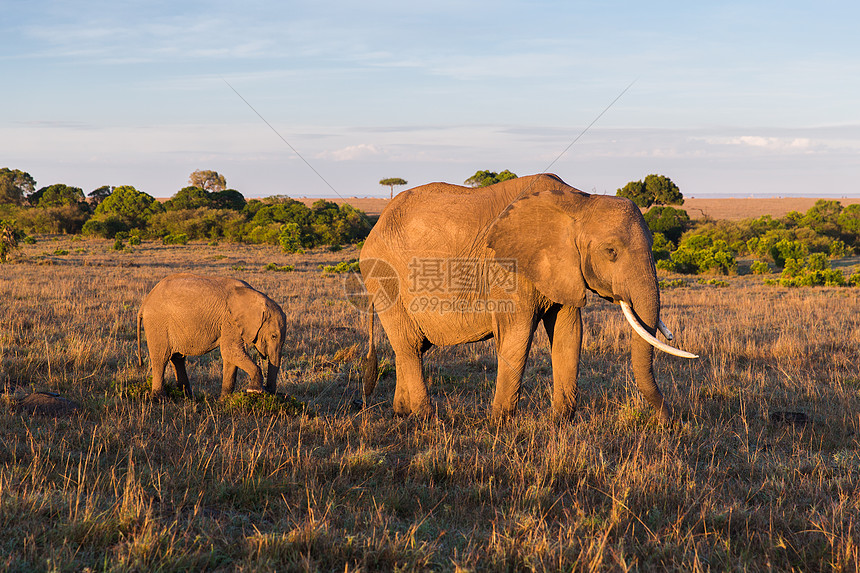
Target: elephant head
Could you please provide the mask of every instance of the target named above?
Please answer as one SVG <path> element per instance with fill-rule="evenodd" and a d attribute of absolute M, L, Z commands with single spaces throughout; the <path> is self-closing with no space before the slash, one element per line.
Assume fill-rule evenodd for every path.
<path fill-rule="evenodd" d="M 509 205 L 487 229 L 486 243 L 498 259 L 516 260 L 517 272 L 532 282 L 540 293 L 555 303 L 582 307 L 585 303 L 586 289 L 621 306 L 625 316 L 639 336 L 632 337 L 631 358 L 638 387 L 666 422 L 671 418 L 671 411 L 654 379 L 653 368 L 653 346 L 689 359 L 697 356 L 673 348 L 657 340 L 655 335 L 658 328 L 668 337 L 672 337 L 660 320 L 660 294 L 651 250 L 652 236 L 639 209 L 628 199 L 609 196 L 590 195 L 560 186 L 554 189 L 534 191 L 519 198 Z"/>
<path fill-rule="evenodd" d="M 228 311 L 245 344 L 254 346 L 258 352 L 268 363 L 265 387 L 267 391 L 274 392 L 281 361 L 281 350 L 285 339 L 286 327 L 286 318 L 282 308 L 263 294 L 250 288 L 235 288 L 228 298 Z"/>

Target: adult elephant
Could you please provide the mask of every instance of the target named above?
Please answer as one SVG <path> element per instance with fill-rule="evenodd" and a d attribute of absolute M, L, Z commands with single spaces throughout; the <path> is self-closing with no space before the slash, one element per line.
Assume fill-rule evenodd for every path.
<path fill-rule="evenodd" d="M 582 338 L 581 308 L 585 305 L 587 289 L 620 306 L 638 336 L 632 337 L 631 356 L 637 386 L 665 423 L 671 420 L 671 410 L 653 377 L 653 347 L 689 358 L 697 357 L 659 342 L 654 334 L 659 327 L 668 339 L 672 336 L 660 320 L 660 295 L 651 251 L 652 237 L 638 208 L 629 199 L 587 194 L 567 185 L 555 175 L 545 174 L 518 178 L 476 190 L 437 182 L 401 193 L 386 207 L 361 249 L 360 269 L 370 302 L 370 348 L 365 369 L 365 395 L 370 395 L 376 383 L 376 355 L 373 337 L 373 310 L 377 312 L 396 355 L 395 413 L 428 415 L 431 410 L 422 364 L 424 351 L 435 345 L 451 345 L 495 338 L 498 361 L 496 387 L 492 413 L 496 417 L 516 412 L 527 355 L 538 323 L 542 322 L 550 340 L 553 375 L 553 410 L 560 415 L 571 415 L 576 406 L 578 372 Z"/>
<path fill-rule="evenodd" d="M 222 398 L 231 393 L 235 385 L 237 369 L 245 371 L 251 378 L 247 391 L 274 393 L 280 365 L 280 354 L 285 339 L 286 317 L 280 305 L 242 280 L 185 273 L 177 273 L 164 278 L 145 297 L 137 317 L 138 364 L 142 366 L 140 328 L 144 327 L 152 371 L 152 398 L 164 395 L 164 370 L 168 360 L 173 364 L 178 384 L 182 387 L 186 396 L 190 398 L 192 393 L 185 366 L 185 357 L 205 354 L 219 346 L 223 362 Z M 265 386 L 261 370 L 246 351 L 246 345 L 253 345 L 268 364 Z"/>

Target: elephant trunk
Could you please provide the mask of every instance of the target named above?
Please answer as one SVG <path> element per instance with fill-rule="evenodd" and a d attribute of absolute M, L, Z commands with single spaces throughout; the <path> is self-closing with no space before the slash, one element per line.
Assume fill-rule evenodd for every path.
<path fill-rule="evenodd" d="M 652 406 L 658 412 L 661 422 L 666 423 L 670 422 L 672 418 L 672 412 L 655 380 L 653 366 L 654 348 L 651 343 L 640 335 L 631 337 L 631 362 L 638 388 Z M 632 313 L 638 317 L 638 321 L 652 338 L 654 338 L 659 320 L 659 290 L 658 292 L 655 279 L 653 287 L 648 289 L 643 289 L 631 298 Z"/>
<path fill-rule="evenodd" d="M 277 387 L 277 381 L 280 365 L 280 361 L 279 357 L 274 357 L 268 361 L 268 366 L 266 378 L 265 390 L 270 393 L 274 394 Z"/>

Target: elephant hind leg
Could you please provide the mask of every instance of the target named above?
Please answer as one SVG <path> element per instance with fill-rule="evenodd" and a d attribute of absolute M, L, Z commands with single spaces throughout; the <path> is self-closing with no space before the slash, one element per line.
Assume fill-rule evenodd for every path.
<path fill-rule="evenodd" d="M 423 373 L 423 353 L 421 349 L 411 348 L 395 349 L 396 380 L 395 395 L 393 404 L 395 413 L 401 415 L 416 414 L 420 416 L 429 416 L 432 412 L 432 407 Z"/>
<path fill-rule="evenodd" d="M 186 398 L 190 399 L 193 397 L 186 369 L 186 358 L 182 354 L 174 353 L 170 358 L 170 362 L 172 363 L 176 377 L 178 386 L 183 389 Z"/>
<path fill-rule="evenodd" d="M 152 399 L 156 399 L 162 397 L 166 394 L 164 380 L 164 374 L 167 363 L 169 359 L 169 354 L 167 350 L 163 348 L 159 348 L 152 344 L 148 344 L 148 351 L 150 358 L 151 372 L 152 376 L 151 385 L 151 391 L 150 395 Z"/>
<path fill-rule="evenodd" d="M 582 324 L 580 308 L 571 306 L 563 306 L 550 312 L 544 317 L 543 322 L 550 342 L 553 380 L 553 391 L 552 404 L 555 415 L 564 418 L 569 418 L 574 414 L 577 403 L 577 382 L 582 340 Z"/>

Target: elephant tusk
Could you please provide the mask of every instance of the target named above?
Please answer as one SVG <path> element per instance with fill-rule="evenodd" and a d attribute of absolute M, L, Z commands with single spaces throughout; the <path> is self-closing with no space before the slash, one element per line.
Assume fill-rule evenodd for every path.
<path fill-rule="evenodd" d="M 629 305 L 622 300 L 620 304 L 625 317 L 632 327 L 643 339 L 656 348 L 673 355 L 680 357 L 693 359 L 699 357 L 697 355 L 677 349 L 662 342 L 657 339 L 646 330 L 635 316 Z"/>
<path fill-rule="evenodd" d="M 658 319 L 658 326 L 659 330 L 663 333 L 667 340 L 672 341 L 674 338 L 673 334 L 665 325 L 662 320 Z"/>

